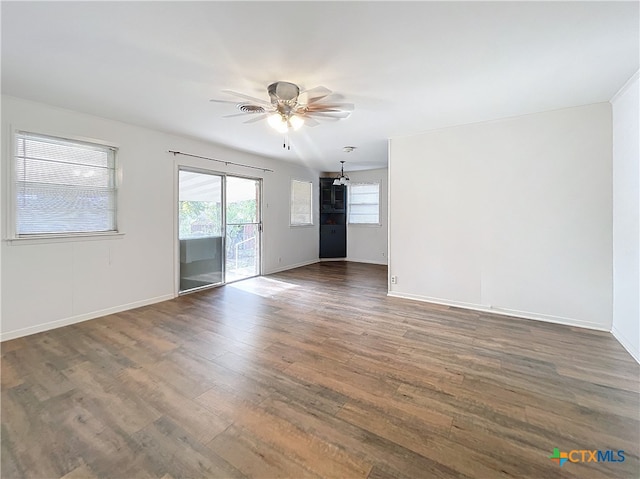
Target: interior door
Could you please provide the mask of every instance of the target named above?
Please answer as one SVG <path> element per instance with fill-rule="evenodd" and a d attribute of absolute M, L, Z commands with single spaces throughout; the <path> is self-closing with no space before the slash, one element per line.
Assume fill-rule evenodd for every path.
<path fill-rule="evenodd" d="M 179 292 L 184 292 L 224 283 L 224 257 L 223 182 L 224 176 L 180 169 L 179 174 L 178 197 L 179 197 L 178 212 L 179 232 L 178 230 L 180 263 L 179 272 Z"/>
<path fill-rule="evenodd" d="M 257 179 L 232 176 L 226 176 L 226 252 L 225 281 L 230 282 L 259 275 L 261 268 L 261 180 Z"/>

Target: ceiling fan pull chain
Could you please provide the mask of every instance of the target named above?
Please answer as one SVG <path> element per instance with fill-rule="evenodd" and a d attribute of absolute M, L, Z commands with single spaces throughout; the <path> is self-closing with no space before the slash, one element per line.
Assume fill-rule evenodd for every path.
<path fill-rule="evenodd" d="M 289 135 L 285 133 L 285 134 L 283 137 L 283 149 L 291 150 L 290 149 L 290 142 Z"/>

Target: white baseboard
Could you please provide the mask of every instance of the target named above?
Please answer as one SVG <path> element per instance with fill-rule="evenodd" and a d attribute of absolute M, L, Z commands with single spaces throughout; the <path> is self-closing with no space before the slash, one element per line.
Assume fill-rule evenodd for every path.
<path fill-rule="evenodd" d="M 172 299 L 176 296 L 173 293 L 152 298 L 92 312 L 65 318 L 7 332 L 0 332 L 0 342 L 18 338 L 81 322 L 124 311 L 168 300 Z M 270 274 L 300 267 L 316 263 L 320 260 L 315 259 L 293 265 L 289 265 L 264 273 L 265 274 Z"/>
<path fill-rule="evenodd" d="M 614 326 L 611 330 L 612 334 L 616 339 L 625 349 L 636 361 L 636 362 L 640 363 L 640 353 L 636 347 Z"/>
<path fill-rule="evenodd" d="M 36 325 L 7 332 L 0 333 L 0 341 L 4 341 L 18 338 L 81 322 L 112 314 L 164 301 L 175 298 L 173 294 L 169 294 L 143 300 L 114 307 L 96 311 Z"/>
<path fill-rule="evenodd" d="M 385 265 L 389 264 L 385 261 L 377 261 L 365 259 L 359 259 L 347 257 L 346 260 L 350 262 L 363 263 L 368 264 Z"/>
<path fill-rule="evenodd" d="M 380 262 L 371 260 L 361 259 L 357 259 L 346 257 L 341 258 L 320 258 L 318 262 L 345 262 L 362 263 L 366 264 L 387 265 L 387 262 Z"/>
<path fill-rule="evenodd" d="M 454 307 L 457 307 L 471 310 L 506 316 L 510 316 L 541 321 L 558 324 L 608 332 L 611 330 L 608 327 L 595 323 L 572 318 L 563 317 L 510 309 L 493 307 L 471 303 L 446 300 L 418 295 L 394 292 L 390 291 L 386 294 L 391 297 L 401 298 Z"/>
<path fill-rule="evenodd" d="M 293 265 L 289 265 L 281 267 L 276 268 L 268 271 L 266 271 L 262 274 L 265 275 L 272 274 L 284 271 L 301 267 L 317 263 L 321 260 L 318 259 L 308 261 L 299 263 Z"/>

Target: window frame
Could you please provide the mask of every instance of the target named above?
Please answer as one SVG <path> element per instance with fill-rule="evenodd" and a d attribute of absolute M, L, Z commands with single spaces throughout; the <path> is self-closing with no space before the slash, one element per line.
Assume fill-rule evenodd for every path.
<path fill-rule="evenodd" d="M 382 181 L 378 180 L 370 180 L 366 181 L 351 181 L 347 189 L 348 196 L 347 201 L 347 224 L 350 226 L 379 227 L 382 225 L 380 215 L 381 217 L 381 203 Z M 353 187 L 359 185 L 376 185 L 378 197 L 377 206 L 377 222 L 352 222 L 351 219 Z M 357 204 L 373 205 L 373 203 L 359 203 Z"/>
<path fill-rule="evenodd" d="M 6 153 L 8 160 L 5 170 L 5 177 L 6 193 L 4 198 L 6 207 L 5 233 L 4 238 L 10 244 L 40 244 L 75 241 L 98 240 L 123 237 L 125 233 L 121 226 L 121 212 L 120 189 L 122 181 L 122 172 L 119 159 L 119 147 L 113 143 L 90 138 L 64 134 L 57 132 L 44 132 L 40 130 L 25 128 L 20 128 L 10 125 L 9 130 L 10 139 L 6 143 Z M 28 135 L 91 147 L 109 149 L 113 151 L 114 159 L 113 177 L 115 210 L 115 230 L 104 231 L 67 232 L 19 234 L 17 230 L 18 199 L 17 181 L 18 177 L 16 149 L 17 145 L 17 136 L 21 134 Z"/>
<path fill-rule="evenodd" d="M 305 179 L 291 178 L 290 184 L 289 207 L 289 223 L 290 227 L 308 227 L 314 225 L 314 220 L 313 197 L 314 185 L 313 181 L 307 180 Z M 309 185 L 309 213 L 310 223 L 293 223 L 293 202 L 294 182 L 304 183 Z"/>

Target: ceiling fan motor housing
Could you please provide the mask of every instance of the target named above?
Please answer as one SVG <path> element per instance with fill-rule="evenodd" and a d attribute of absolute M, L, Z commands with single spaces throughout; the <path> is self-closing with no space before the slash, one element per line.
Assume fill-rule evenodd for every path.
<path fill-rule="evenodd" d="M 285 102 L 296 103 L 300 92 L 300 90 L 298 86 L 292 83 L 280 81 L 270 84 L 268 87 L 268 92 L 271 98 L 271 102 L 274 106 L 281 102 Z"/>

